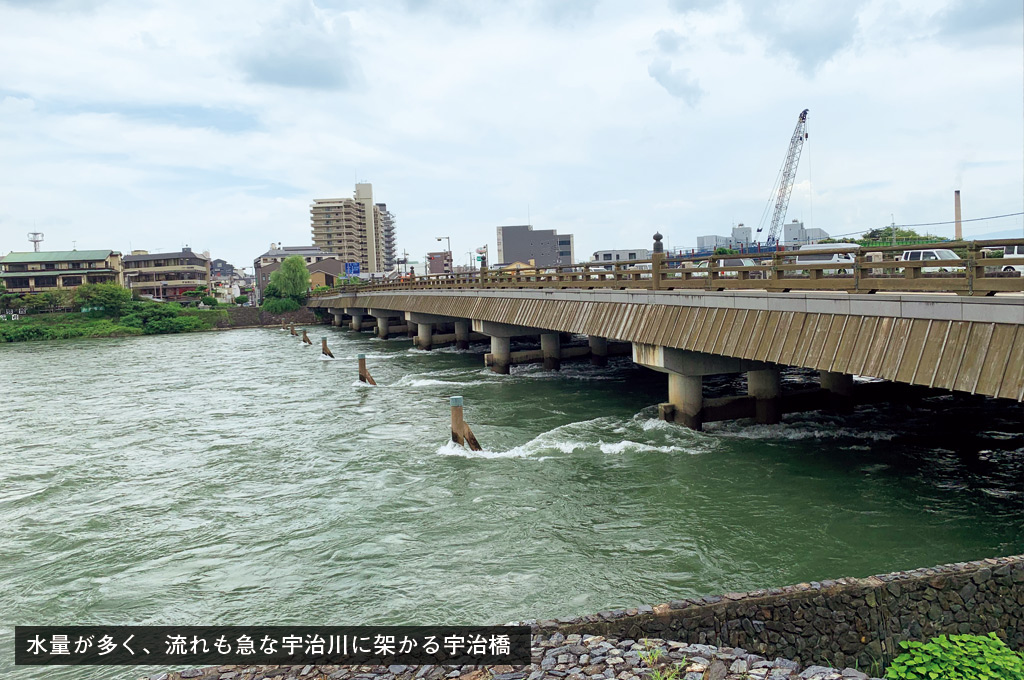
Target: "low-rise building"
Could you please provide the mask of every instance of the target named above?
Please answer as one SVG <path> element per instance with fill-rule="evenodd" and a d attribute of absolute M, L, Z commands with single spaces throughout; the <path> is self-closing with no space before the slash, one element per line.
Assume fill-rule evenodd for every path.
<path fill-rule="evenodd" d="M 427 274 L 436 274 L 451 273 L 453 270 L 452 252 L 448 251 L 442 251 L 438 252 L 430 252 L 426 254 L 427 262 Z"/>
<path fill-rule="evenodd" d="M 540 266 L 571 265 L 574 260 L 574 238 L 572 234 L 559 234 L 554 230 L 535 230 L 532 225 L 497 226 L 497 246 L 499 262 L 509 262 L 533 260 Z"/>
<path fill-rule="evenodd" d="M 169 301 L 186 301 L 192 299 L 186 293 L 201 286 L 210 287 L 210 259 L 203 254 L 193 252 L 190 247 L 184 247 L 181 251 L 166 253 L 150 253 L 144 250 L 133 250 L 131 254 L 123 258 L 125 280 L 133 293 L 145 297 Z"/>
<path fill-rule="evenodd" d="M 322 261 L 329 258 L 337 259 L 337 255 L 332 252 L 327 252 L 316 246 L 283 246 L 279 243 L 271 243 L 268 251 L 262 254 L 254 260 L 254 268 L 255 276 L 254 289 L 259 300 L 263 299 L 263 293 L 270 280 L 270 274 L 279 268 L 281 262 L 288 257 L 295 255 L 301 256 L 307 265 Z"/>
<path fill-rule="evenodd" d="M 792 222 L 784 224 L 782 242 L 784 246 L 791 247 L 817 243 L 818 241 L 829 238 L 829 234 L 820 228 L 805 228 L 802 222 L 795 219 Z"/>
<path fill-rule="evenodd" d="M 74 288 L 84 284 L 111 283 L 123 285 L 121 252 L 112 250 L 73 250 L 67 251 L 13 252 L 0 259 L 0 280 L 11 293 L 35 293 Z"/>
<path fill-rule="evenodd" d="M 644 248 L 636 249 L 607 250 L 594 252 L 592 262 L 601 263 L 612 263 L 620 261 L 637 260 L 645 260 L 651 258 L 651 250 Z"/>

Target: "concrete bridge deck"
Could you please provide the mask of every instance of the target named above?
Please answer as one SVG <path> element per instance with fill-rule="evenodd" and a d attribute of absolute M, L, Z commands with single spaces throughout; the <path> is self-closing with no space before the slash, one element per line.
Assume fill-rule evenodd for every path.
<path fill-rule="evenodd" d="M 492 338 L 492 369 L 507 372 L 508 338 L 540 335 L 545 356 L 559 357 L 558 333 L 590 335 L 592 349 L 609 340 L 632 342 L 635 362 L 669 374 L 669 403 L 682 413 L 669 409 L 665 416 L 697 428 L 707 418 L 695 417 L 707 406 L 701 398 L 700 376 L 716 373 L 748 372 L 751 405 L 734 413 L 754 413 L 757 401 L 768 403 L 781 396 L 777 368 L 795 366 L 821 371 L 823 389 L 848 397 L 854 374 L 903 383 L 1024 401 L 1024 296 L 984 297 L 918 294 L 857 294 L 810 292 L 780 294 L 761 291 L 542 290 L 485 290 L 457 289 L 355 292 L 310 299 L 309 307 L 327 309 L 339 319 L 346 312 L 385 314 L 428 321 L 454 321 Z M 778 409 L 768 408 L 758 417 L 769 423 L 778 420 Z M 419 334 L 431 332 L 422 322 Z"/>

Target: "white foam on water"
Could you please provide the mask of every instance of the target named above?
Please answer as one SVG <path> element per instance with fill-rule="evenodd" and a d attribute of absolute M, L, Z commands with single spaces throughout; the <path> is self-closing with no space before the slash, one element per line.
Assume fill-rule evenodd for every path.
<path fill-rule="evenodd" d="M 564 455 L 586 453 L 613 455 L 650 452 L 669 454 L 695 454 L 707 452 L 714 447 L 714 439 L 693 431 L 678 427 L 665 428 L 657 427 L 651 428 L 656 434 L 651 441 L 643 441 L 650 418 L 646 413 L 639 413 L 624 421 L 620 418 L 608 416 L 566 424 L 540 434 L 529 441 L 505 451 L 472 452 L 449 442 L 438 450 L 439 455 L 454 455 L 477 458 L 531 458 L 539 462 Z"/>
<path fill-rule="evenodd" d="M 737 421 L 723 421 L 725 422 L 705 424 L 705 429 L 718 436 L 730 438 L 747 439 L 796 441 L 805 440 L 856 439 L 878 441 L 889 441 L 896 437 L 896 432 L 868 431 L 862 429 L 843 427 L 835 427 L 828 423 L 813 424 L 804 422 L 771 424 L 741 424 Z"/>

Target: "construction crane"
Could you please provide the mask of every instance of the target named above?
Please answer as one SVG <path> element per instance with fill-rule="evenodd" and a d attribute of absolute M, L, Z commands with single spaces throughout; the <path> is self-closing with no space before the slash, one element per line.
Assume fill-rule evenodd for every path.
<path fill-rule="evenodd" d="M 775 201 L 766 243 L 768 247 L 775 247 L 778 242 L 780 229 L 785 218 L 804 141 L 807 139 L 806 124 L 809 109 L 804 109 L 800 114 L 789 144 L 786 157 L 762 217 L 760 225 L 757 229 L 757 233 L 762 233 L 772 196 Z"/>

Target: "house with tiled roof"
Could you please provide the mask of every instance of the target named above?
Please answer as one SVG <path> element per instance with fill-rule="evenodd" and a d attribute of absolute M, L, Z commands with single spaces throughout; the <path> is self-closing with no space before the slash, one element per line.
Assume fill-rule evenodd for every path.
<path fill-rule="evenodd" d="M 0 279 L 9 292 L 22 294 L 46 292 L 61 289 L 72 289 L 87 283 L 115 283 L 123 285 L 122 259 L 120 252 L 107 249 L 99 250 L 46 251 L 30 252 L 12 252 L 0 259 Z"/>

